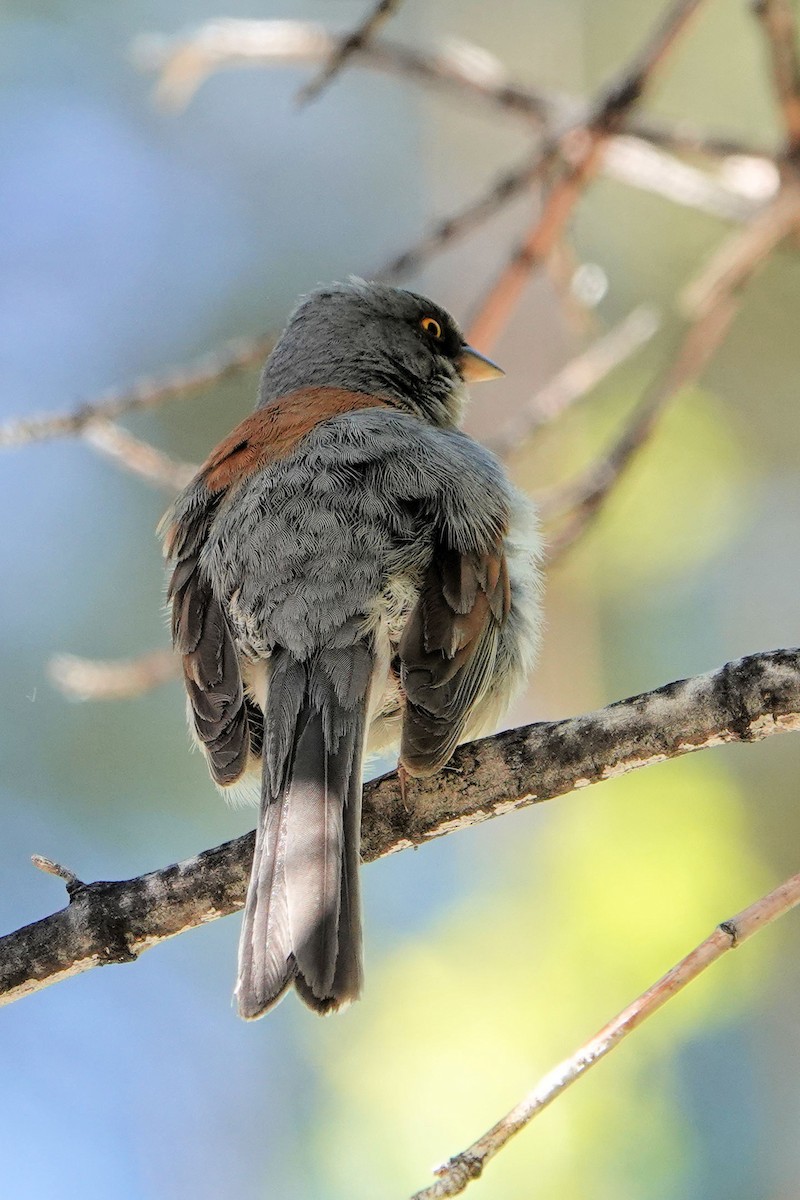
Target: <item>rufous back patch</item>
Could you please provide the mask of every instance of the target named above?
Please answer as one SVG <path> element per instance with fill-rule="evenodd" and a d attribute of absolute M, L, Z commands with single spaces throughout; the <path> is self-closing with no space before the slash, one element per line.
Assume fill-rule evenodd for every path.
<path fill-rule="evenodd" d="M 245 418 L 211 454 L 200 470 L 200 476 L 212 495 L 224 491 L 232 484 L 261 468 L 290 454 L 304 436 L 325 420 L 354 410 L 378 407 L 391 408 L 390 402 L 382 398 L 337 388 L 317 387 L 304 389 L 280 398 Z"/>

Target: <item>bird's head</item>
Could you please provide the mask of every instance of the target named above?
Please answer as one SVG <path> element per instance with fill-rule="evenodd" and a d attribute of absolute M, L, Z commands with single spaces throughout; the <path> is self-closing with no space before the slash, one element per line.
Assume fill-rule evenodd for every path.
<path fill-rule="evenodd" d="M 341 388 L 388 399 L 392 404 L 438 426 L 453 426 L 459 423 L 468 384 L 501 376 L 503 370 L 469 346 L 453 317 L 434 302 L 413 292 L 355 279 L 347 284 L 333 284 L 319 288 L 301 299 L 263 370 L 258 407 L 302 388 L 324 386 Z"/>

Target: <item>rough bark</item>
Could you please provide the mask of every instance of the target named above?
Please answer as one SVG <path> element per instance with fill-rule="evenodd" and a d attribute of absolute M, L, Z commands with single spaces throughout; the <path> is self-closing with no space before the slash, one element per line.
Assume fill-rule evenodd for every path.
<path fill-rule="evenodd" d="M 408 782 L 404 801 L 395 773 L 367 783 L 364 794 L 363 859 L 368 862 L 526 805 L 563 795 L 609 778 L 694 751 L 731 742 L 760 740 L 777 732 L 800 730 L 800 649 L 787 649 L 751 655 L 707 674 L 673 683 L 583 716 L 518 728 L 460 747 L 449 768 L 432 779 Z M 64 871 L 70 900 L 66 908 L 0 939 L 0 1003 L 7 1003 L 95 966 L 132 961 L 145 950 L 188 929 L 241 909 L 254 845 L 251 833 L 183 861 L 131 880 L 85 884 Z"/>

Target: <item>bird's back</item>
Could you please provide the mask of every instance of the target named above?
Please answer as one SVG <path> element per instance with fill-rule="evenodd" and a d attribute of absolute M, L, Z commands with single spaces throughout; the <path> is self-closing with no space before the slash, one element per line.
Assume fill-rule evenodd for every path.
<path fill-rule="evenodd" d="M 445 479 L 452 481 L 451 442 L 457 436 L 462 448 L 466 439 L 431 427 L 408 415 L 377 408 L 348 413 L 325 421 L 307 433 L 291 454 L 268 464 L 239 483 L 234 502 L 222 505 L 215 518 L 202 557 L 202 566 L 219 598 L 227 604 L 237 641 L 254 657 L 267 656 L 274 646 L 284 646 L 303 659 L 325 644 L 355 616 L 368 622 L 383 621 L 395 644 L 414 605 L 433 550 L 434 526 L 431 509 Z M 498 493 L 494 505 L 500 510 L 504 498 Z M 483 483 L 488 492 L 494 481 L 488 476 Z M 470 502 L 466 491 L 461 508 Z"/>

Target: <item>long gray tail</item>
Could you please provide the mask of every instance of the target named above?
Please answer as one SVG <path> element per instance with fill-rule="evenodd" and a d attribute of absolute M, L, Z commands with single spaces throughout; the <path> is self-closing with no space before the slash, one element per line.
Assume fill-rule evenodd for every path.
<path fill-rule="evenodd" d="M 275 1004 L 292 982 L 307 1005 L 324 1014 L 359 997 L 362 981 L 361 917 L 358 879 L 364 730 L 373 657 L 369 646 L 362 641 L 342 648 L 326 649 L 305 663 L 278 649 L 271 661 L 266 710 L 260 819 L 240 941 L 237 998 L 239 1015 L 248 1020 L 259 1017 Z"/>

